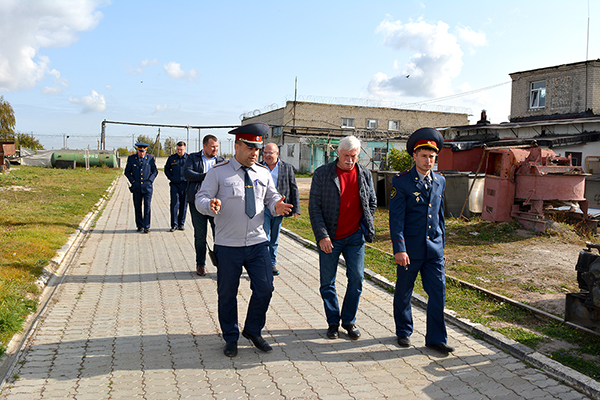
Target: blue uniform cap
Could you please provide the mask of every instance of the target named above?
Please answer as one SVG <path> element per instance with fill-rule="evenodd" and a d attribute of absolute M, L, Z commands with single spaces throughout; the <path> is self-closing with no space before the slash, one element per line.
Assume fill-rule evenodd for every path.
<path fill-rule="evenodd" d="M 262 123 L 250 123 L 252 124 L 243 125 L 228 132 L 230 134 L 234 134 L 236 142 L 238 140 L 242 141 L 246 144 L 251 147 L 258 148 L 262 148 L 263 136 L 267 135 L 269 131 L 269 125 Z"/>
<path fill-rule="evenodd" d="M 149 147 L 150 146 L 146 143 L 142 142 L 139 142 L 135 144 L 135 147 L 138 148 L 143 148 L 145 149 Z"/>
<path fill-rule="evenodd" d="M 417 130 L 408 138 L 406 146 L 406 150 L 409 155 L 412 156 L 414 151 L 418 148 L 428 148 L 434 150 L 438 153 L 442 149 L 444 141 L 442 134 L 438 130 L 431 128 L 421 128 Z"/>

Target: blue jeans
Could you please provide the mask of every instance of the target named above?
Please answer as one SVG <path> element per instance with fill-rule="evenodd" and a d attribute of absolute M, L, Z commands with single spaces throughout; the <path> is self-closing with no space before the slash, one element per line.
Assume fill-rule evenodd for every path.
<path fill-rule="evenodd" d="M 320 291 L 323 301 L 328 325 L 340 325 L 340 318 L 343 325 L 354 324 L 356 319 L 356 315 L 360 298 L 362 291 L 362 285 L 364 278 L 364 247 L 365 243 L 362 231 L 360 230 L 345 238 L 337 240 L 332 240 L 333 248 L 332 253 L 327 254 L 319 249 L 320 281 Z M 341 313 L 339 307 L 335 284 L 338 264 L 340 254 L 343 254 L 346 264 L 346 272 L 348 283 L 342 306 Z"/>
<path fill-rule="evenodd" d="M 187 205 L 186 192 L 187 184 L 186 182 L 180 183 L 174 183 L 170 182 L 170 208 L 171 224 L 171 228 L 184 228 L 187 211 Z"/>
<path fill-rule="evenodd" d="M 265 208 L 263 228 L 267 236 L 269 243 L 269 252 L 272 265 L 275 266 L 276 264 L 276 258 L 278 245 L 278 241 L 281 227 L 283 219 L 283 216 L 272 216 L 272 215 L 268 208 Z"/>
<path fill-rule="evenodd" d="M 205 266 L 207 245 L 206 239 L 207 231 L 207 222 L 210 222 L 213 234 L 213 241 L 214 239 L 214 234 L 215 226 L 213 217 L 207 216 L 197 211 L 194 203 L 189 203 L 192 222 L 194 229 L 194 241 L 196 253 L 196 266 Z"/>

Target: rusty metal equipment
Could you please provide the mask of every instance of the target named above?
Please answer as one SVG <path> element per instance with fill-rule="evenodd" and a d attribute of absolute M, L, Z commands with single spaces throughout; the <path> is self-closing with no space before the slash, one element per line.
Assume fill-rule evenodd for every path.
<path fill-rule="evenodd" d="M 585 198 L 585 177 L 588 176 L 580 166 L 573 166 L 571 157 L 559 157 L 552 150 L 535 147 L 525 148 L 488 148 L 483 200 L 482 219 L 489 221 L 509 221 L 514 218 L 527 228 L 545 232 L 547 221 L 544 217 L 544 212 L 567 206 L 573 215 L 578 206 L 581 211 L 580 219 L 588 220 L 588 202 Z"/>
<path fill-rule="evenodd" d="M 15 144 L 15 140 L 0 139 L 0 172 L 6 170 L 10 169 L 9 156 L 16 155 Z"/>
<path fill-rule="evenodd" d="M 586 248 L 580 251 L 576 267 L 578 285 L 581 292 L 575 293 L 568 293 L 566 296 L 565 311 L 565 321 L 574 323 L 581 326 L 600 332 L 600 254 L 593 254 L 592 249 L 597 249 L 600 253 L 600 245 L 598 245 L 586 242 Z"/>

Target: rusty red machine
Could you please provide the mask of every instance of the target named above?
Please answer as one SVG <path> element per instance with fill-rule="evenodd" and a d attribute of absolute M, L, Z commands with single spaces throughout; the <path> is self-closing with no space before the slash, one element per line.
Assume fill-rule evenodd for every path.
<path fill-rule="evenodd" d="M 11 139 L 0 139 L 0 172 L 10 169 L 9 156 L 16 155 L 15 146 L 15 141 Z"/>
<path fill-rule="evenodd" d="M 526 228 L 544 232 L 549 221 L 544 217 L 544 212 L 567 206 L 574 216 L 583 220 L 591 219 L 588 214 L 588 202 L 585 198 L 585 177 L 589 175 L 585 173 L 582 167 L 572 165 L 571 157 L 560 157 L 553 150 L 536 147 L 519 147 L 515 148 L 494 148 L 486 149 L 487 157 L 483 198 L 482 219 L 489 221 L 510 221 L 514 218 Z M 578 207 L 582 212 L 574 213 Z"/>

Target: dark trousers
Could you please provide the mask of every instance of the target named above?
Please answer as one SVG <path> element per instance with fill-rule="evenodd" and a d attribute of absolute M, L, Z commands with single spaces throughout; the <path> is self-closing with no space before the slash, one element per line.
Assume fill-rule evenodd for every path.
<path fill-rule="evenodd" d="M 187 203 L 186 194 L 187 184 L 186 182 L 178 183 L 174 183 L 170 182 L 170 205 L 171 227 L 172 228 L 184 227 L 185 223 L 186 216 L 187 210 Z"/>
<path fill-rule="evenodd" d="M 396 328 L 396 336 L 401 337 L 409 337 L 413 331 L 413 320 L 411 306 L 411 300 L 415 279 L 420 271 L 424 290 L 428 296 L 428 300 L 426 312 L 426 334 L 425 338 L 426 344 L 438 344 L 447 343 L 447 334 L 444 316 L 445 297 L 446 291 L 444 257 L 432 259 L 412 259 L 407 271 L 404 267 L 397 266 L 397 278 L 394 296 L 394 316 Z"/>
<path fill-rule="evenodd" d="M 151 213 L 151 204 L 152 192 L 146 193 L 142 193 L 139 191 L 133 191 L 133 198 L 135 214 L 135 220 L 137 229 L 141 228 L 150 229 Z"/>
<path fill-rule="evenodd" d="M 205 266 L 207 245 L 206 239 L 207 231 L 207 222 L 210 222 L 214 240 L 214 234 L 215 226 L 213 217 L 207 216 L 199 212 L 196 208 L 194 203 L 189 203 L 192 222 L 194 229 L 194 241 L 196 253 L 196 266 Z"/>
<path fill-rule="evenodd" d="M 268 246 L 268 241 L 254 246 L 242 247 L 215 246 L 215 250 L 218 261 L 217 275 L 218 315 L 223 337 L 226 342 L 236 342 L 239 338 L 239 332 L 237 304 L 237 297 L 242 267 L 245 267 L 249 277 L 252 294 L 248 306 L 247 314 L 243 330 L 253 336 L 260 336 L 266 321 L 266 316 L 273 290 L 273 275 Z"/>

